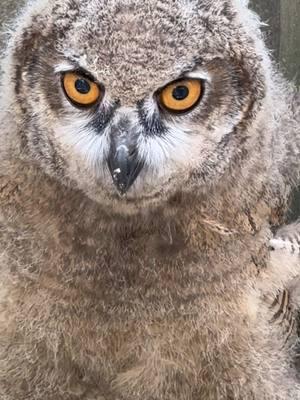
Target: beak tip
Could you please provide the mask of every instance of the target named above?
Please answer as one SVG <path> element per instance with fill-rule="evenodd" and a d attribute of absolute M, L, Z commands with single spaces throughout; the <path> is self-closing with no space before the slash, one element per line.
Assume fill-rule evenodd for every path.
<path fill-rule="evenodd" d="M 120 195 L 123 197 L 133 184 L 140 172 L 143 166 L 143 163 L 139 162 L 135 158 L 129 159 L 122 154 L 117 153 L 112 155 L 112 157 L 107 160 L 112 179 L 115 186 Z"/>
<path fill-rule="evenodd" d="M 125 193 L 126 195 L 127 190 L 126 186 L 123 184 L 119 184 L 121 183 L 114 182 L 117 189 L 121 197 L 124 197 Z"/>
<path fill-rule="evenodd" d="M 120 168 L 117 168 L 113 170 L 111 174 L 113 179 L 113 182 L 119 193 L 122 196 L 126 193 L 127 189 L 128 189 L 126 184 L 124 182 L 124 177 L 122 176 L 122 172 Z"/>

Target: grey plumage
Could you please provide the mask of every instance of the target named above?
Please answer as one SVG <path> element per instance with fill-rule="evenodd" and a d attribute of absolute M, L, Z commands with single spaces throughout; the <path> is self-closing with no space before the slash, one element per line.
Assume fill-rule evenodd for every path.
<path fill-rule="evenodd" d="M 1 162 L 0 197 L 1 208 L 0 327 L 0 400 L 238 400 L 300 399 L 299 371 L 297 363 L 297 327 L 299 259 L 286 250 L 272 249 L 272 228 L 283 223 L 291 191 L 299 181 L 300 163 L 299 104 L 296 91 L 276 70 L 264 45 L 257 16 L 250 12 L 245 1 L 205 0 L 141 1 L 133 0 L 39 0 L 29 4 L 13 28 L 2 65 L 0 150 Z M 184 96 L 184 81 L 197 83 L 198 96 L 188 112 L 174 113 L 162 104 L 162 94 L 170 83 L 179 82 L 177 97 Z M 89 107 L 80 107 L 71 98 L 75 88 L 80 99 L 93 91 L 97 94 Z M 80 76 L 68 92 L 65 82 L 66 75 L 72 82 L 73 74 Z"/>

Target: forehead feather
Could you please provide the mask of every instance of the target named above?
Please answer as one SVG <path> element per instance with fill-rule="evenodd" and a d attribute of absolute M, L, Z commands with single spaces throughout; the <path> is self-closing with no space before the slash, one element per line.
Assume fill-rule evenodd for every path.
<path fill-rule="evenodd" d="M 183 69 L 192 65 L 196 59 L 210 60 L 219 56 L 221 58 L 234 47 L 236 58 L 239 46 L 243 51 L 243 27 L 236 21 L 233 3 L 241 0 L 150 0 L 146 2 L 139 0 L 54 0 L 48 12 L 51 16 L 51 29 L 58 54 L 65 58 L 75 61 L 90 72 L 110 90 L 113 96 L 125 98 L 130 95 L 133 101 L 153 91 L 169 80 L 176 79 Z M 246 43 L 249 47 L 249 37 Z"/>
<path fill-rule="evenodd" d="M 190 64 L 196 57 L 209 55 L 209 42 L 214 40 L 213 52 L 216 56 L 218 45 L 216 25 L 216 19 L 220 19 L 220 15 L 208 13 L 204 6 L 209 2 L 202 2 L 203 9 L 199 6 L 199 2 L 187 1 L 155 1 L 151 0 L 146 2 L 133 0 L 125 1 L 112 1 L 92 0 L 93 1 L 69 2 L 69 6 L 72 12 L 62 13 L 60 7 L 57 8 L 56 29 L 61 30 L 60 51 L 70 58 L 78 58 L 103 79 L 108 71 L 115 70 L 117 75 L 113 77 L 115 82 L 122 78 L 122 70 L 126 77 L 126 81 L 122 79 L 122 83 L 130 86 L 131 79 L 143 81 L 146 68 L 148 79 L 153 82 L 159 73 L 160 77 L 180 72 L 184 64 Z M 219 43 L 219 50 L 223 53 L 225 42 L 227 38 L 223 31 L 222 43 Z M 225 30 L 224 24 L 231 24 L 225 14 L 222 19 L 223 30 Z"/>

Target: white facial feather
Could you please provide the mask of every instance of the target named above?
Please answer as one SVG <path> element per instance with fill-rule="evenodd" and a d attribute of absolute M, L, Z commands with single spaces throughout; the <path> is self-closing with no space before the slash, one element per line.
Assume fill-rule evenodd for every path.
<path fill-rule="evenodd" d="M 86 117 L 85 119 L 81 116 L 75 117 L 70 118 L 66 118 L 61 122 L 55 126 L 54 131 L 57 139 L 68 153 L 78 155 L 87 167 L 94 172 L 100 172 L 105 164 L 105 160 L 108 154 L 110 141 L 109 136 L 109 128 L 105 129 L 101 135 L 93 128 L 88 125 L 90 121 Z"/>
<path fill-rule="evenodd" d="M 185 75 L 189 78 L 205 80 L 205 81 L 210 83 L 211 81 L 211 75 L 204 69 L 200 67 L 199 67 L 193 71 L 190 72 Z"/>
<path fill-rule="evenodd" d="M 148 118 L 151 119 L 155 116 L 154 115 L 158 112 L 158 107 L 157 103 L 154 99 L 153 97 L 149 97 L 145 99 L 144 104 L 144 109 L 146 113 Z"/>
<path fill-rule="evenodd" d="M 69 62 L 68 61 L 64 61 L 60 63 L 55 65 L 54 68 L 54 72 L 57 74 L 65 72 L 72 71 L 75 69 L 75 66 Z"/>
<path fill-rule="evenodd" d="M 178 166 L 187 164 L 187 154 L 190 154 L 192 148 L 198 145 L 199 140 L 192 133 L 189 129 L 183 125 L 179 124 L 165 123 L 168 130 L 167 135 L 157 136 L 150 136 L 140 135 L 138 143 L 139 154 L 149 169 L 153 169 L 155 171 L 160 171 L 167 165 L 173 164 Z"/>

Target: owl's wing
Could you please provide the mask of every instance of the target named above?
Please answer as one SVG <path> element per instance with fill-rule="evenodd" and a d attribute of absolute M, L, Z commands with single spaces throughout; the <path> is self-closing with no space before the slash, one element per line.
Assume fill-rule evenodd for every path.
<path fill-rule="evenodd" d="M 294 278 L 283 290 L 279 291 L 270 308 L 272 316 L 271 323 L 279 324 L 283 327 L 283 331 L 286 336 L 286 341 L 288 340 L 291 334 L 297 332 L 298 330 L 300 307 L 300 221 L 284 226 L 278 230 L 275 236 L 270 241 L 270 249 L 272 252 L 273 260 L 276 259 L 280 260 L 288 265 L 292 263 L 297 268 L 299 265 L 299 275 Z"/>

